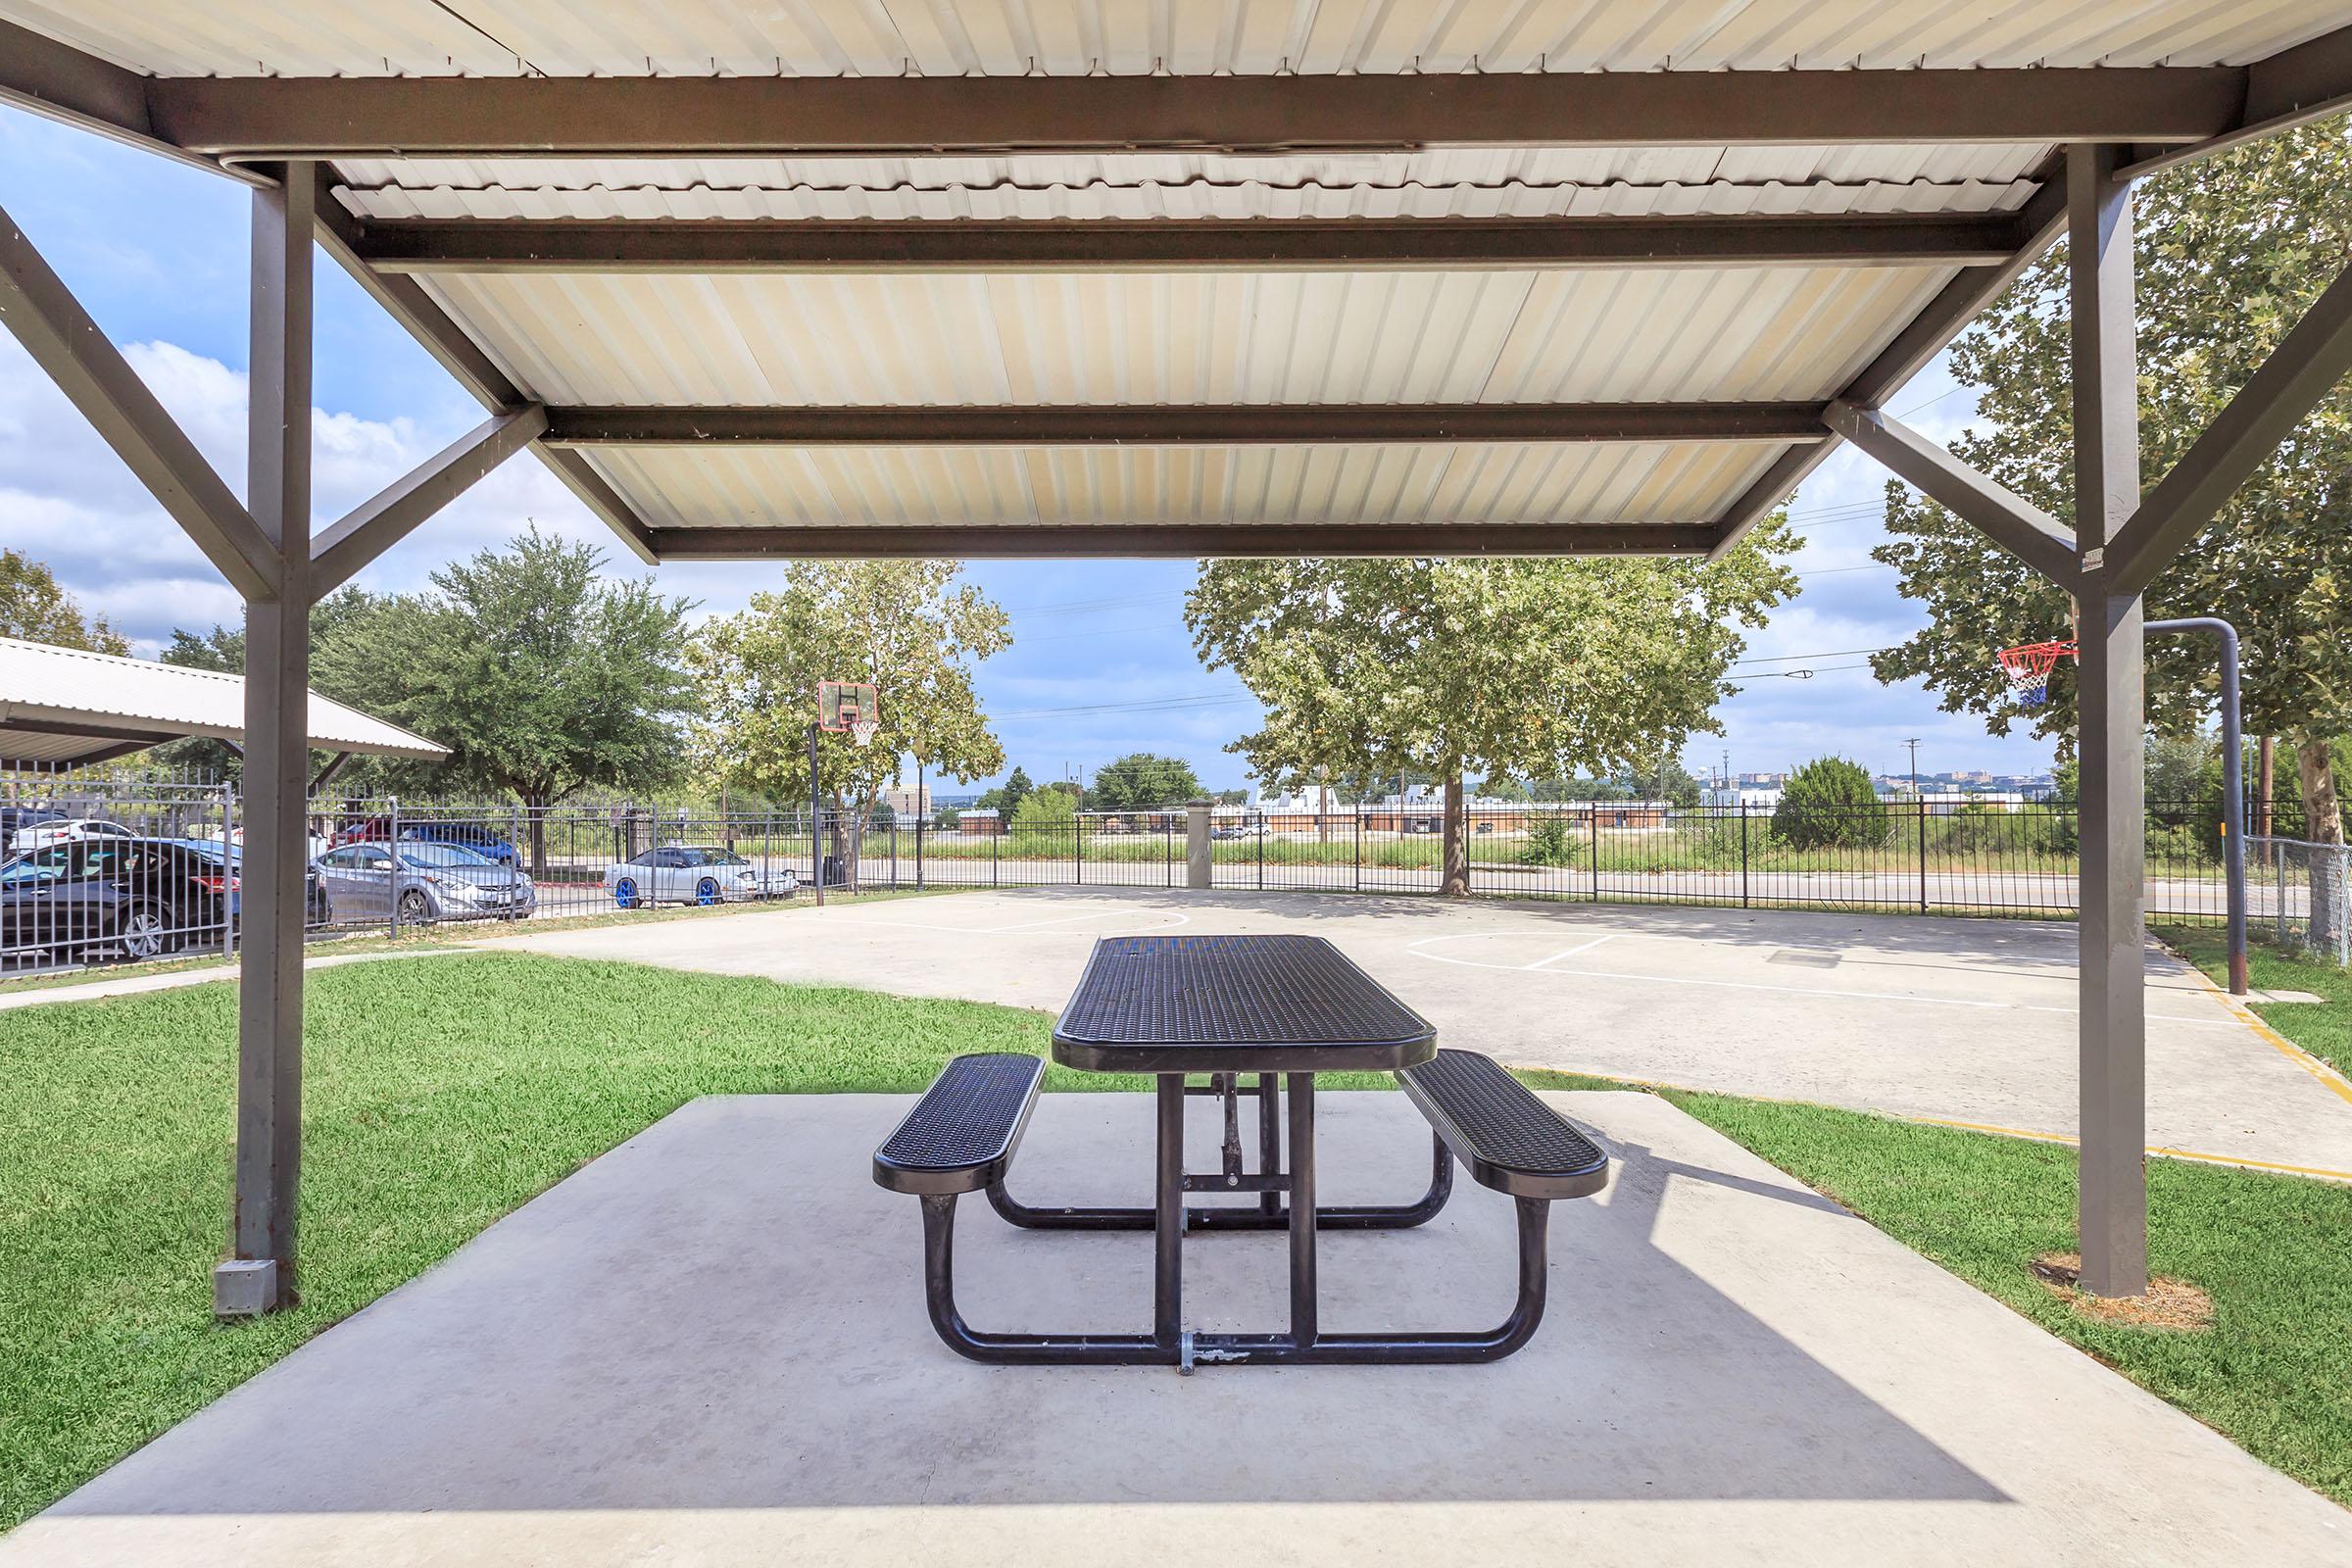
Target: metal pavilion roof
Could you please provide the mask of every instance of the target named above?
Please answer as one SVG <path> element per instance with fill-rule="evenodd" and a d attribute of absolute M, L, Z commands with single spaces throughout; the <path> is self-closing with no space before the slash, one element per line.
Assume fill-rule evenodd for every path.
<path fill-rule="evenodd" d="M 245 722 L 245 680 L 237 675 L 0 637 L 0 766 L 55 767 L 99 760 L 191 735 L 242 742 Z M 448 756 L 447 748 L 313 692 L 309 699 L 310 746 L 315 750 L 433 760 Z"/>
<path fill-rule="evenodd" d="M 2134 143 L 2151 165 L 2318 113 L 2342 101 L 2352 5 L 2194 0 L 1235 0 L 1215 6 L 1167 0 L 392 0 L 361 9 L 293 0 L 0 0 L 22 62 L 0 68 L 0 95 L 241 172 L 318 158 L 321 239 L 493 409 L 545 406 L 540 454 L 647 559 L 747 556 L 1707 552 L 1738 538 L 1830 450 L 1832 402 L 1879 407 L 2051 239 L 2063 218 L 2056 156 L 2071 139 Z"/>

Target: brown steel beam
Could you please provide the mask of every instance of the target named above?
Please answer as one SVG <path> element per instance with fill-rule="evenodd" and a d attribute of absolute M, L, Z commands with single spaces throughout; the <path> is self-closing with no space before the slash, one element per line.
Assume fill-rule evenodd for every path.
<path fill-rule="evenodd" d="M 311 588 L 314 599 L 329 594 L 537 437 L 547 426 L 546 411 L 535 404 L 494 416 L 322 531 L 313 546 Z"/>
<path fill-rule="evenodd" d="M 275 549 L 254 518 L 4 210 L 0 210 L 0 321 L 23 343 L 28 354 L 242 597 L 250 600 L 271 598 L 278 592 Z"/>
<path fill-rule="evenodd" d="M 1827 439 L 1822 404 L 1792 403 L 1580 404 L 756 407 L 569 407 L 549 410 L 545 443 L 561 447 L 773 445 L 778 446 L 1195 446 L 1457 442 L 1648 442 L 1814 441 Z"/>
<path fill-rule="evenodd" d="M 1589 525 L 1457 523 L 1344 524 L 1127 522 L 1087 524 L 897 524 L 827 526 L 669 527 L 655 530 L 656 547 L 663 561 L 792 559 L 1121 559 L 1622 556 L 1697 556 L 1706 554 L 1716 537 L 1711 526 L 1671 524 Z"/>
<path fill-rule="evenodd" d="M 2143 610 L 2137 594 L 2115 591 L 2087 569 L 2078 594 L 2079 940 L 2079 1224 L 2082 1290 L 2098 1297 L 2137 1297 L 2147 1288 L 2144 727 Z M 2117 177 L 2120 149 L 2081 146 L 2068 159 L 2074 526 L 2085 558 L 2112 542 L 2139 506 L 2140 492 L 2132 204 L 2129 181 Z"/>
<path fill-rule="evenodd" d="M 1449 74 L 1368 75 L 906 77 L 182 76 L 150 80 L 147 113 L 163 139 L 218 158 L 459 156 L 874 155 L 971 152 L 1405 150 L 1425 147 L 2047 142 L 2091 139 L 2155 143 L 2200 142 L 2237 124 L 2248 86 L 2243 67 L 2198 68 Z"/>
<path fill-rule="evenodd" d="M 550 271 L 790 272 L 808 270 L 1111 269 L 1325 269 L 1831 265 L 1979 266 L 2002 263 L 2028 239 L 2015 214 L 1517 219 L 1304 220 L 899 220 L 884 221 L 562 220 L 362 220 L 354 247 L 369 266 L 390 273 Z"/>
<path fill-rule="evenodd" d="M 360 255 L 356 244 L 360 225 L 334 194 L 332 178 L 320 169 L 316 205 L 317 241 L 390 316 L 424 347 L 486 409 L 497 414 L 532 401 L 455 321 L 416 278 L 379 273 Z M 534 448 L 542 460 L 579 500 L 610 526 L 632 553 L 649 565 L 656 561 L 647 524 L 579 453 Z"/>
<path fill-rule="evenodd" d="M 2236 489 L 2273 456 L 2305 416 L 2352 372 L 2352 269 L 2347 269 L 2317 300 L 2107 544 L 2100 560 L 2109 593 L 2136 594 L 2145 590 L 2226 505 Z"/>
<path fill-rule="evenodd" d="M 2020 497 L 1959 462 L 1951 453 L 1879 411 L 1833 402 L 1828 415 L 1829 426 L 1912 486 L 1965 519 L 2058 586 L 2073 591 L 2078 573 L 2076 542 L 2063 526 Z"/>
<path fill-rule="evenodd" d="M 218 173 L 224 172 L 217 161 L 179 149 L 156 133 L 148 111 L 146 92 L 150 78 L 14 23 L 0 20 L 0 102 Z M 237 171 L 227 172 L 252 183 L 261 176 Z"/>
<path fill-rule="evenodd" d="M 2346 26 L 2248 66 L 2246 101 L 2234 126 L 2211 138 L 2187 146 L 2140 154 L 2123 172 L 2128 177 L 2137 177 L 2242 144 L 2352 107 L 2352 28 Z"/>
<path fill-rule="evenodd" d="M 2047 250 L 2067 224 L 2067 204 L 2062 156 L 2044 164 L 2040 190 L 2016 217 L 2020 232 L 2026 236 L 2018 250 L 1999 265 L 1964 270 L 1841 390 L 1838 401 L 1875 409 L 1942 351 L 1981 313 Z M 1725 513 L 1717 554 L 1727 551 L 1789 496 L 1796 486 L 1838 447 L 1837 439 L 1788 451 Z"/>
<path fill-rule="evenodd" d="M 215 1311 L 221 1316 L 249 1316 L 295 1305 L 304 1026 L 303 969 L 308 834 L 314 271 L 314 172 L 296 164 L 252 195 L 247 486 L 253 518 L 276 552 L 280 593 L 245 607 L 243 843 L 236 1121 L 229 1252 L 214 1272 Z"/>

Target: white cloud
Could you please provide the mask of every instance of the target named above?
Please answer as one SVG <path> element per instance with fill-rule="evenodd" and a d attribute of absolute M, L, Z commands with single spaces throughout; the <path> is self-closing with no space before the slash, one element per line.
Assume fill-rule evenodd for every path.
<path fill-rule="evenodd" d="M 187 537 L 13 339 L 0 335 L 0 543 L 45 562 L 88 611 L 103 614 L 150 654 L 177 627 L 198 630 L 241 616 L 241 603 Z M 509 462 L 370 566 L 358 580 L 374 591 L 415 590 L 438 564 L 507 539 L 527 521 L 603 547 L 621 564 L 612 534 L 542 465 L 526 457 Z M 425 428 L 408 417 L 385 421 L 319 410 L 314 417 L 314 527 L 323 527 L 448 444 L 462 430 Z M 129 344 L 124 357 L 233 491 L 244 493 L 247 377 L 219 362 L 167 343 Z"/>

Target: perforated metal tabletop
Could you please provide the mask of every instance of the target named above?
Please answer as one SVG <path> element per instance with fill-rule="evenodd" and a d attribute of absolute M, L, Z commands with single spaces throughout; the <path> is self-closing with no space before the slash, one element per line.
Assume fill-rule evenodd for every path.
<path fill-rule="evenodd" d="M 1322 938 L 1295 935 L 1109 937 L 1099 941 L 1054 1033 L 1054 1058 L 1084 1070 L 1160 1073 L 1361 1070 L 1395 1070 L 1428 1060 L 1435 1053 L 1435 1029 Z"/>

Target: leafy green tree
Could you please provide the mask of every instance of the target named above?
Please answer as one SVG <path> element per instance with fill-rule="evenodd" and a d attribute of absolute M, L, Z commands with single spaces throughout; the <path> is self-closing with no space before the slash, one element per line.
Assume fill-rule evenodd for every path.
<path fill-rule="evenodd" d="M 1088 808 L 1117 811 L 1176 808 L 1200 796 L 1202 786 L 1191 764 L 1185 759 L 1136 751 L 1105 764 L 1095 773 L 1087 793 Z"/>
<path fill-rule="evenodd" d="M 871 561 L 845 563 L 794 562 L 785 567 L 782 590 L 753 594 L 748 610 L 710 621 L 694 639 L 688 655 L 707 715 L 695 732 L 694 756 L 704 776 L 793 799 L 808 790 L 808 727 L 816 717 L 817 684 L 828 679 L 871 682 L 876 687 L 879 730 L 872 745 L 859 748 L 848 735 L 824 734 L 818 741 L 818 788 L 834 816 L 833 850 L 855 887 L 863 823 L 880 789 L 901 781 L 906 758 L 919 759 L 931 772 L 963 782 L 994 771 L 1004 762 L 1001 744 L 988 727 L 972 683 L 972 665 L 1010 645 L 1006 614 L 973 585 L 957 583 L 960 565 L 946 561 Z"/>
<path fill-rule="evenodd" d="M 1217 791 L 1211 799 L 1215 805 L 1246 806 L 1249 800 L 1249 790 L 1238 788 Z"/>
<path fill-rule="evenodd" d="M 1075 820 L 1077 808 L 1075 792 L 1050 786 L 1024 797 L 1012 819 L 1012 827 L 1018 832 L 1043 834 L 1069 831 Z"/>
<path fill-rule="evenodd" d="M 1023 799 L 1034 790 L 1035 785 L 1023 767 L 1016 764 L 1011 770 L 1004 784 L 986 791 L 977 799 L 976 806 L 980 808 L 994 809 L 1002 813 L 1001 819 L 1008 822 L 1017 811 Z"/>
<path fill-rule="evenodd" d="M 602 553 L 533 528 L 502 550 L 488 550 L 433 573 L 429 593 L 376 601 L 322 638 L 315 667 L 322 689 L 452 748 L 437 781 L 511 792 L 529 812 L 533 871 L 545 871 L 543 810 L 591 786 L 648 790 L 679 777 L 684 740 L 680 719 L 694 708 L 694 692 L 680 662 L 691 601 L 662 597 L 648 582 L 605 578 Z"/>
<path fill-rule="evenodd" d="M 1211 667 L 1233 667 L 1266 710 L 1264 726 L 1235 744 L 1268 787 L 1293 788 L 1322 773 L 1376 778 L 1416 767 L 1445 780 L 1444 891 L 1468 893 L 1464 775 L 1548 776 L 1651 762 L 1662 753 L 1678 753 L 1690 732 L 1718 730 L 1712 708 L 1735 689 L 1727 677 L 1744 644 L 1738 627 L 1760 625 L 1765 612 L 1797 589 L 1781 558 L 1792 547 L 1785 517 L 1776 514 L 1720 561 L 1544 560 L 1354 560 L 1205 562 L 1186 610 L 1199 653 Z"/>
<path fill-rule="evenodd" d="M 1891 834 L 1891 819 L 1875 793 L 1869 772 L 1854 761 L 1837 758 L 1822 758 L 1806 763 L 1790 774 L 1774 812 L 1772 833 L 1790 848 L 1866 848 L 1886 845 Z"/>
<path fill-rule="evenodd" d="M 2139 427 L 2147 480 L 2165 475 L 2352 255 L 2352 144 L 2337 118 L 2148 177 L 2138 188 Z M 2331 740 L 2352 730 L 2352 383 L 2324 401 L 2149 589 L 2150 618 L 2209 614 L 2231 620 L 2243 637 L 2245 726 L 2290 742 L 2312 836 L 2341 842 Z M 1940 693 L 1945 710 L 1982 712 L 1991 733 L 2006 734 L 2019 716 L 1992 661 L 1998 647 L 2073 635 L 2069 597 L 1939 508 L 1889 484 L 1886 523 L 1896 538 L 1873 553 L 1901 571 L 1900 593 L 1926 606 L 1929 627 L 1872 662 L 1881 680 L 1922 677 Z M 1953 374 L 1978 393 L 1979 420 L 1952 448 L 1964 461 L 2072 525 L 2068 281 L 2064 243 L 2029 271 L 1953 347 Z M 2209 639 L 2155 636 L 2147 641 L 2148 713 L 2158 731 L 2182 734 L 2211 712 L 2219 683 Z M 2074 667 L 2061 664 L 2044 706 L 2024 710 L 2033 731 L 2072 748 L 2076 719 Z"/>
<path fill-rule="evenodd" d="M 217 623 L 206 633 L 174 627 L 170 643 L 159 656 L 161 662 L 182 667 L 244 675 L 245 630 Z M 219 741 L 199 736 L 159 746 L 154 755 L 160 764 L 234 780 L 242 777 L 242 756 Z M 383 601 L 356 587 L 346 586 L 315 604 L 309 617 L 313 662 L 331 635 L 372 612 Z M 395 764 L 373 760 L 356 759 L 336 774 L 342 788 L 355 792 L 383 790 L 431 778 L 431 765 Z M 363 707 L 362 695 L 334 690 L 332 673 L 324 674 L 314 665 L 312 685 L 323 695 Z"/>
<path fill-rule="evenodd" d="M 48 567 L 17 551 L 0 549 L 0 636 L 117 656 L 128 656 L 129 643 L 102 617 L 85 617 L 78 602 L 60 585 Z"/>

